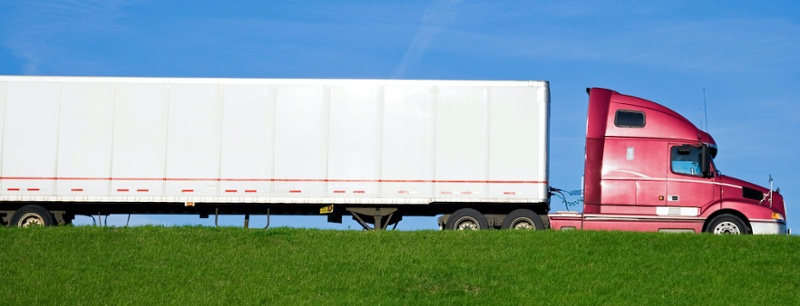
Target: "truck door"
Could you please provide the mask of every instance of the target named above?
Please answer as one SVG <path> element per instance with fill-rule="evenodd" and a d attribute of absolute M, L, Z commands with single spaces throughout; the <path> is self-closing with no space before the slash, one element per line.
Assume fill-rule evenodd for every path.
<path fill-rule="evenodd" d="M 714 185 L 715 175 L 703 175 L 701 164 L 704 160 L 702 147 L 676 143 L 670 144 L 670 171 L 667 172 L 667 195 L 666 202 L 667 206 L 681 207 L 681 209 L 669 209 L 667 215 L 689 216 L 698 216 L 702 207 L 714 202 L 715 198 Z"/>

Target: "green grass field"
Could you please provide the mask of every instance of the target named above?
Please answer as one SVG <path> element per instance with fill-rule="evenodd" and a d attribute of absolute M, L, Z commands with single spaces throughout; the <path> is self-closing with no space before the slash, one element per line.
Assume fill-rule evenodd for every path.
<path fill-rule="evenodd" d="M 194 227 L 147 227 L 125 228 L 63 227 L 22 229 L 0 228 L 1 305 L 66 305 L 83 304 L 106 305 L 250 305 L 255 304 L 278 305 L 314 304 L 319 305 L 385 304 L 390 305 L 490 305 L 494 304 L 515 305 L 555 304 L 568 305 L 717 305 L 794 304 L 800 301 L 800 237 L 778 236 L 714 236 L 710 235 L 568 231 L 502 231 L 458 232 L 454 231 L 378 232 L 313 230 L 281 228 L 266 230 Z"/>

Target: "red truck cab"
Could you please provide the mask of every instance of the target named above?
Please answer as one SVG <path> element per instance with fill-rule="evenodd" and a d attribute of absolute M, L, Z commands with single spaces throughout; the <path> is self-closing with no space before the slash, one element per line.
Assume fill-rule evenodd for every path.
<path fill-rule="evenodd" d="M 681 115 L 657 103 L 602 88 L 591 88 L 590 93 L 586 137 L 584 177 L 584 213 L 562 212 L 550 215 L 551 229 L 576 229 L 641 231 L 776 234 L 787 233 L 784 199 L 778 192 L 734 178 L 721 175 L 713 161 L 718 149 L 714 139 Z"/>

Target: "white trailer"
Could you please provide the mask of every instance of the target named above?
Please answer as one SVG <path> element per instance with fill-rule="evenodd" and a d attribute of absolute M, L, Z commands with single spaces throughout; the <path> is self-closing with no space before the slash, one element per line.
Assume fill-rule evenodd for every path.
<path fill-rule="evenodd" d="M 0 76 L 0 216 L 6 224 L 21 225 L 40 223 L 46 225 L 69 223 L 76 214 L 180 213 L 201 214 L 306 214 L 329 213 L 329 221 L 341 221 L 341 215 L 350 214 L 366 227 L 363 216 L 373 216 L 376 229 L 398 222 L 403 215 L 445 215 L 440 224 L 449 227 L 500 227 L 509 215 L 531 221 L 506 226 L 541 226 L 549 207 L 548 161 L 549 89 L 547 81 L 447 81 L 397 80 L 151 78 Z M 447 222 L 452 213 L 461 222 Z"/>

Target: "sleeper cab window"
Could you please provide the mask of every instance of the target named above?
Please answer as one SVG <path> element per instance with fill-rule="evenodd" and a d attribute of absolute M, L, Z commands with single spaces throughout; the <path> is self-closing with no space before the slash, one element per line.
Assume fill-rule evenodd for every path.
<path fill-rule="evenodd" d="M 615 126 L 622 128 L 643 128 L 645 125 L 645 116 L 644 112 L 639 111 L 627 110 L 617 110 L 615 117 Z"/>

